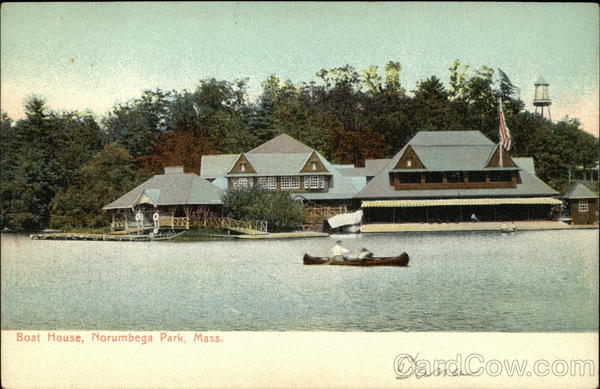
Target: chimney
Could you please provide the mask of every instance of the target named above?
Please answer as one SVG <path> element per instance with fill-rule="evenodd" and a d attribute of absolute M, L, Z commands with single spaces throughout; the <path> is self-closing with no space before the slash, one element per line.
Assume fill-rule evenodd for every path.
<path fill-rule="evenodd" d="M 165 166 L 164 169 L 164 174 L 182 174 L 184 173 L 184 169 L 183 166 Z"/>

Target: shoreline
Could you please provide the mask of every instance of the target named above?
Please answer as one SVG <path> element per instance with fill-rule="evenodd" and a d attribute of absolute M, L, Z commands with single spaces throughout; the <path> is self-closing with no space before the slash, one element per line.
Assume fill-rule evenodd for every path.
<path fill-rule="evenodd" d="M 545 221 L 527 222 L 516 221 L 512 222 L 485 222 L 473 223 L 469 222 L 455 223 L 403 223 L 399 224 L 389 223 L 382 223 L 364 224 L 361 228 L 360 234 L 384 233 L 437 232 L 510 232 L 556 230 L 581 230 L 598 229 L 598 224 L 590 225 L 571 225 L 558 221 Z M 48 232 L 29 233 L 29 238 L 35 240 L 82 240 L 105 241 L 168 241 L 179 242 L 174 237 L 180 237 L 181 242 L 228 240 L 262 240 L 320 238 L 335 235 L 342 235 L 355 236 L 355 233 L 341 234 L 307 231 L 300 231 L 254 235 L 198 234 L 197 236 L 185 237 L 187 231 L 192 231 L 196 234 L 196 230 L 184 230 L 172 235 L 161 234 L 156 236 L 144 235 L 122 235 L 79 232 L 60 232 L 56 231 Z"/>

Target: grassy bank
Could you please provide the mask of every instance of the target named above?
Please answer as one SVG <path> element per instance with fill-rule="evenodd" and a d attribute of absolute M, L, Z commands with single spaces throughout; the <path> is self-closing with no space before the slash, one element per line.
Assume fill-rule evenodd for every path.
<path fill-rule="evenodd" d="M 179 242 L 202 241 L 216 241 L 233 239 L 233 235 L 232 237 L 227 236 L 227 230 L 219 228 L 203 228 L 199 229 L 194 229 L 188 230 L 179 235 L 175 237 L 170 241 L 175 242 Z"/>

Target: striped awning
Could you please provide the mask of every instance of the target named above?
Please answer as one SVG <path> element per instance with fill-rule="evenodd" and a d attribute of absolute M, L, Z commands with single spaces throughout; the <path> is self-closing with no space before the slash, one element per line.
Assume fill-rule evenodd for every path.
<path fill-rule="evenodd" d="M 362 208 L 379 207 L 423 207 L 446 206 L 473 206 L 496 205 L 561 205 L 562 201 L 554 198 L 546 197 L 540 198 L 487 198 L 465 199 L 441 199 L 419 200 L 382 200 L 362 201 Z"/>

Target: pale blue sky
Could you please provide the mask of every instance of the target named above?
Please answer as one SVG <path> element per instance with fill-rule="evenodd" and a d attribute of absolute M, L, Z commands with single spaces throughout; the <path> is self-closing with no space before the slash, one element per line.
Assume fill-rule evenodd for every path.
<path fill-rule="evenodd" d="M 448 67 L 457 58 L 475 68 L 483 65 L 502 69 L 521 90 L 521 96 L 531 110 L 534 81 L 541 75 L 549 80 L 553 120 L 567 115 L 580 118 L 588 132 L 598 134 L 599 44 L 598 8 L 595 4 L 447 3 L 189 3 L 3 3 L 1 14 L 2 109 L 14 118 L 22 115 L 21 100 L 34 93 L 46 97 L 50 106 L 57 109 L 90 109 L 99 114 L 105 114 L 114 103 L 138 96 L 143 89 L 192 89 L 200 78 L 214 77 L 229 80 L 248 76 L 254 95 L 260 90 L 260 83 L 271 74 L 297 82 L 317 80 L 315 73 L 321 69 L 349 64 L 361 70 L 369 65 L 383 65 L 391 59 L 402 63 L 402 83 L 409 90 L 414 89 L 416 82 L 434 74 L 448 82 Z"/>

